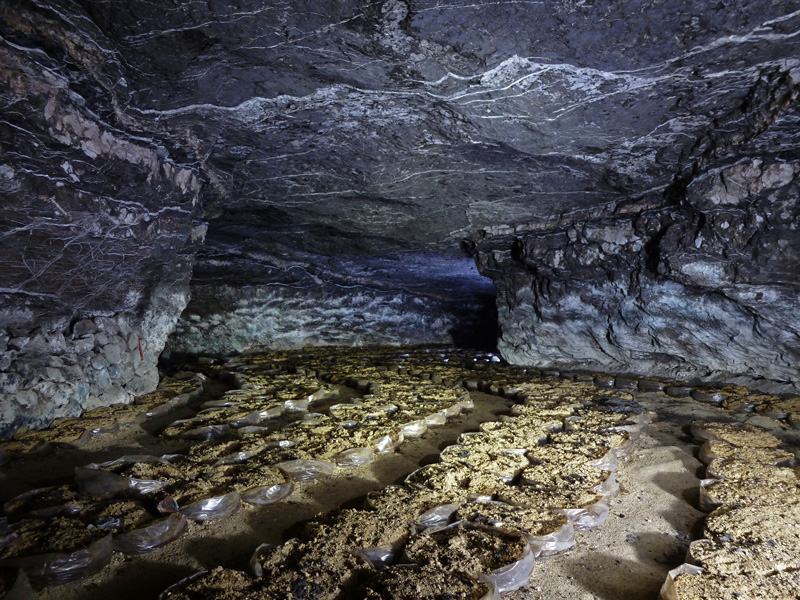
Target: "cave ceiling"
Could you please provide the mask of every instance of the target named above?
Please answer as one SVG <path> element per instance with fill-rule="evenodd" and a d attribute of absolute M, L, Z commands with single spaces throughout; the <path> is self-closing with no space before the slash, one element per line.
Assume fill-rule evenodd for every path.
<path fill-rule="evenodd" d="M 764 137 L 762 153 L 796 152 L 796 116 L 748 112 L 766 91 L 794 81 L 800 53 L 800 12 L 795 1 L 629 1 L 619 0 L 530 2 L 294 0 L 281 2 L 216 0 L 159 2 L 103 0 L 11 0 L 2 7 L 2 33 L 7 53 L 19 53 L 63 82 L 71 100 L 116 135 L 152 149 L 160 157 L 197 174 L 199 200 L 208 229 L 197 272 L 218 279 L 253 276 L 252 264 L 312 264 L 350 272 L 356 256 L 366 265 L 412 279 L 438 256 L 459 257 L 461 240 L 486 228 L 618 211 L 629 202 L 669 203 L 671 187 L 695 167 L 699 156 L 720 131 L 740 142 Z M 380 260 L 413 255 L 388 269 Z M 765 135 L 775 120 L 782 134 Z"/>

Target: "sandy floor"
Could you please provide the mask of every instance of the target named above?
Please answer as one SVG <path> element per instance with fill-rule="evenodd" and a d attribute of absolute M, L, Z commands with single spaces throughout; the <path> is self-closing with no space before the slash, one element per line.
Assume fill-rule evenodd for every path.
<path fill-rule="evenodd" d="M 689 541 L 700 536 L 699 528 L 705 514 L 696 509 L 700 464 L 696 457 L 697 448 L 687 433 L 690 422 L 700 419 L 734 419 L 737 415 L 686 399 L 668 398 L 661 394 L 636 393 L 637 402 L 659 414 L 659 420 L 646 428 L 630 457 L 622 460 L 617 475 L 623 491 L 611 504 L 611 514 L 600 530 L 576 534 L 577 546 L 565 554 L 537 562 L 529 585 L 505 597 L 512 600 L 565 599 L 633 600 L 655 599 L 669 569 L 683 562 Z M 188 535 L 163 549 L 135 558 L 115 554 L 111 566 L 83 581 L 40 591 L 40 600 L 97 600 L 111 598 L 118 600 L 155 600 L 163 589 L 189 574 L 219 565 L 245 571 L 253 549 L 263 542 L 277 544 L 301 533 L 303 522 L 317 514 L 341 507 L 361 507 L 367 492 L 398 482 L 421 465 L 437 461 L 439 452 L 465 431 L 475 431 L 479 423 L 509 412 L 512 401 L 474 391 L 475 410 L 402 445 L 395 454 L 381 455 L 369 466 L 337 471 L 337 475 L 318 482 L 299 485 L 288 499 L 267 507 L 245 507 L 232 518 L 205 524 L 191 523 Z M 180 449 L 180 443 L 157 440 L 136 426 L 110 438 L 98 438 L 79 450 L 67 451 L 50 458 L 21 461 L 0 470 L 2 497 L 7 498 L 32 487 L 70 481 L 73 467 L 127 453 L 161 453 Z M 754 416 L 759 425 L 778 428 L 777 421 Z M 779 432 L 796 447 L 799 441 L 795 431 Z M 343 399 L 354 392 L 342 387 Z"/>

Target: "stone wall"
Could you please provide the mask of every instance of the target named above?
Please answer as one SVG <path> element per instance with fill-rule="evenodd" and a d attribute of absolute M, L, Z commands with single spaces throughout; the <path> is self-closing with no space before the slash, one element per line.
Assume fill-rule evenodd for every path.
<path fill-rule="evenodd" d="M 262 347 L 281 349 L 328 345 L 350 345 L 357 346 L 380 345 L 461 343 L 475 346 L 493 344 L 495 318 L 491 297 L 469 301 L 445 301 L 425 296 L 399 292 L 380 291 L 361 287 L 342 290 L 333 284 L 320 283 L 312 286 L 292 287 L 281 285 L 263 285 L 247 287 L 215 286 L 192 286 L 192 298 L 167 346 L 170 351 L 188 353 L 232 354 Z"/>
<path fill-rule="evenodd" d="M 0 436 L 9 435 L 20 426 L 41 427 L 62 416 L 75 416 L 87 408 L 130 401 L 134 395 L 153 390 L 158 380 L 156 361 L 188 297 L 188 283 L 197 246 L 202 241 L 201 182 L 195 167 L 182 165 L 170 150 L 136 129 L 125 129 L 116 117 L 122 111 L 115 91 L 125 89 L 122 65 L 114 59 L 113 45 L 83 16 L 16 1 L 0 6 L 0 103 L 3 115 L 0 131 L 0 245 L 2 268 L 0 279 Z M 138 350 L 141 339 L 144 360 Z"/>
<path fill-rule="evenodd" d="M 588 216 L 584 219 L 545 224 L 525 232 L 487 237 L 478 244 L 478 269 L 493 278 L 498 289 L 498 307 L 501 331 L 499 350 L 512 363 L 636 373 L 664 378 L 718 380 L 736 379 L 763 387 L 790 390 L 800 388 L 800 213 L 800 161 L 776 157 L 746 158 L 707 170 L 690 182 L 679 205 L 630 207 L 628 214 Z"/>

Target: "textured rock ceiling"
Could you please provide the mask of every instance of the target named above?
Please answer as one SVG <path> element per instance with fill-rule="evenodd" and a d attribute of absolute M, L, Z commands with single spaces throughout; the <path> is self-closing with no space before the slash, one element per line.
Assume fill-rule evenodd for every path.
<path fill-rule="evenodd" d="M 272 253 L 366 254 L 427 250 L 454 252 L 462 238 L 489 224 L 510 223 L 611 204 L 671 184 L 691 151 L 726 116 L 738 109 L 759 80 L 778 77 L 796 63 L 800 17 L 793 1 L 775 2 L 452 2 L 201 2 L 151 3 L 133 2 L 83 2 L 86 12 L 77 14 L 105 40 L 102 68 L 108 75 L 115 119 L 167 141 L 204 174 L 210 242 L 224 247 L 254 246 Z"/>
<path fill-rule="evenodd" d="M 73 325 L 80 317 L 116 317 L 124 335 L 142 336 L 155 359 L 187 301 L 187 281 L 194 276 L 194 299 L 179 330 L 196 350 L 200 340 L 229 334 L 224 351 L 275 340 L 277 329 L 253 331 L 251 325 L 285 317 L 283 332 L 291 338 L 303 309 L 308 332 L 324 325 L 354 331 L 352 340 L 330 335 L 328 341 L 374 341 L 349 318 L 400 323 L 398 341 L 431 341 L 408 331 L 456 328 L 452 302 L 477 306 L 491 289 L 460 249 L 462 242 L 497 284 L 506 358 L 647 369 L 663 355 L 671 366 L 661 374 L 683 375 L 680 362 L 702 361 L 745 326 L 755 341 L 744 340 L 733 371 L 796 381 L 800 326 L 797 315 L 800 244 L 797 233 L 800 160 L 800 13 L 796 0 L 419 1 L 231 1 L 5 0 L 0 6 L 0 233 L 5 265 L 0 288 L 0 368 L 22 363 L 33 327 L 77 340 Z M 669 287 L 674 322 L 624 303 L 643 296 L 640 280 L 655 281 L 654 297 Z M 736 325 L 703 339 L 699 355 L 689 333 L 669 333 L 677 342 L 664 342 L 663 330 L 694 322 L 711 330 L 728 318 Z M 719 204 L 729 207 L 728 233 L 707 230 Z M 632 281 L 613 303 L 603 281 Z M 725 298 L 726 308 L 707 314 L 705 298 Z M 730 359 L 718 355 L 702 368 L 719 373 Z M 574 317 L 572 336 L 562 340 L 562 322 Z M 20 367 L 13 381 L 38 382 Z M 778 298 L 778 308 L 764 307 L 763 297 Z M 690 295 L 689 312 L 673 311 Z M 639 319 L 650 319 L 640 339 Z M 631 330 L 617 339 L 621 321 Z M 287 311 L 289 289 L 297 308 Z M 239 310 L 236 325 L 225 315 Z M 197 329 L 213 321 L 218 330 Z"/>

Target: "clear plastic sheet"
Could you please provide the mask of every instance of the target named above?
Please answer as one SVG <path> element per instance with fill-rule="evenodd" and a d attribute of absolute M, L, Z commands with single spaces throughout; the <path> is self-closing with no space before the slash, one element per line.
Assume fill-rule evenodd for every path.
<path fill-rule="evenodd" d="M 707 403 L 715 405 L 721 405 L 727 397 L 726 394 L 719 391 L 698 389 L 693 389 L 690 394 L 693 399 L 699 402 Z"/>
<path fill-rule="evenodd" d="M 556 530 L 548 534 L 541 536 L 535 536 L 524 534 L 532 549 L 535 557 L 553 555 L 567 550 L 571 548 L 575 545 L 573 522 L 569 521 Z"/>
<path fill-rule="evenodd" d="M 618 468 L 618 464 L 617 455 L 614 449 L 610 449 L 604 456 L 599 459 L 587 462 L 589 463 L 587 464 L 599 470 L 613 472 Z"/>
<path fill-rule="evenodd" d="M 112 542 L 112 536 L 109 534 L 84 549 L 69 553 L 51 553 L 8 559 L 0 561 L 0 566 L 23 569 L 34 584 L 41 585 L 57 585 L 76 580 L 100 570 L 110 562 L 113 553 Z"/>
<path fill-rule="evenodd" d="M 374 567 L 384 566 L 390 564 L 394 561 L 398 548 L 388 545 L 386 546 L 358 549 L 353 552 L 354 554 L 363 558 L 367 561 Z"/>
<path fill-rule="evenodd" d="M 181 434 L 181 438 L 206 441 L 223 437 L 230 433 L 231 427 L 227 424 L 220 424 L 216 425 L 210 425 L 196 428 L 185 432 Z"/>
<path fill-rule="evenodd" d="M 556 509 L 554 512 L 565 515 L 572 523 L 575 531 L 580 532 L 588 531 L 602 526 L 608 516 L 610 510 L 608 505 L 602 502 L 598 502 L 583 508 L 571 509 Z"/>
<path fill-rule="evenodd" d="M 106 469 L 118 466 L 140 463 L 154 463 L 167 464 L 168 460 L 163 457 L 160 457 L 152 455 L 124 455 L 116 459 L 107 461 L 100 463 L 90 463 L 84 466 L 84 468 L 91 469 Z"/>
<path fill-rule="evenodd" d="M 184 507 L 180 510 L 180 514 L 193 521 L 209 521 L 216 520 L 230 516 L 238 511 L 241 504 L 240 495 L 236 492 L 232 492 L 227 494 L 210 498 L 195 502 Z"/>
<path fill-rule="evenodd" d="M 703 464 L 708 465 L 711 461 L 721 457 L 714 454 L 711 450 L 711 446 L 713 445 L 713 441 L 709 440 L 704 442 L 700 449 L 698 457 Z"/>
<path fill-rule="evenodd" d="M 296 459 L 275 464 L 274 466 L 285 473 L 295 482 L 307 482 L 331 475 L 333 473 L 335 466 L 332 462 L 312 460 Z"/>
<path fill-rule="evenodd" d="M 294 487 L 292 481 L 284 484 L 276 484 L 269 486 L 263 486 L 252 488 L 241 493 L 241 500 L 249 504 L 256 505 L 266 505 L 274 503 L 288 496 L 292 493 Z"/>
<path fill-rule="evenodd" d="M 237 464 L 242 464 L 260 453 L 260 449 L 251 452 L 241 451 L 232 453 L 222 457 L 215 462 L 213 466 L 219 466 Z"/>
<path fill-rule="evenodd" d="M 446 504 L 431 508 L 420 515 L 415 522 L 419 529 L 423 530 L 428 529 L 437 529 L 449 525 L 455 512 L 460 508 L 461 504 Z"/>
<path fill-rule="evenodd" d="M 447 418 L 442 410 L 438 412 L 427 416 L 424 420 L 425 425 L 429 427 L 438 426 L 442 426 L 446 424 Z"/>
<path fill-rule="evenodd" d="M 206 570 L 203 570 L 180 580 L 167 588 L 158 596 L 158 600 L 167 600 L 177 591 L 184 587 L 188 584 L 201 578 L 210 572 Z"/>
<path fill-rule="evenodd" d="M 681 600 L 675 587 L 675 580 L 682 575 L 700 575 L 705 572 L 702 568 L 686 563 L 685 563 L 668 572 L 667 577 L 660 591 L 659 600 Z"/>
<path fill-rule="evenodd" d="M 261 578 L 263 575 L 263 568 L 260 561 L 261 558 L 267 550 L 272 549 L 274 546 L 268 543 L 263 543 L 256 548 L 251 557 L 249 563 L 250 571 L 255 578 Z"/>
<path fill-rule="evenodd" d="M 400 431 L 383 436 L 373 441 L 372 445 L 377 453 L 388 453 L 392 452 L 404 442 L 404 435 L 402 431 Z"/>
<path fill-rule="evenodd" d="M 180 394 L 161 404 L 156 406 L 149 411 L 145 413 L 145 418 L 150 419 L 162 417 L 179 408 L 187 405 L 191 398 L 190 394 Z"/>
<path fill-rule="evenodd" d="M 101 499 L 110 498 L 129 491 L 133 491 L 140 495 L 148 495 L 165 487 L 168 483 L 155 480 L 149 480 L 129 478 L 99 469 L 76 467 L 75 472 L 75 482 L 80 492 Z"/>
<path fill-rule="evenodd" d="M 3 513 L 8 514 L 15 511 L 12 510 L 13 505 L 24 499 L 44 494 L 55 489 L 55 486 L 47 486 L 45 487 L 37 488 L 21 493 L 5 502 L 3 505 Z M 0 535 L 2 535 L 3 525 L 4 521 L 7 525 L 7 520 L 5 517 L 0 520 Z"/>
<path fill-rule="evenodd" d="M 634 448 L 634 442 L 632 438 L 629 438 L 619 445 L 614 448 L 614 451 L 618 459 L 626 457 L 630 455 Z"/>
<path fill-rule="evenodd" d="M 36 600 L 36 594 L 32 588 L 28 577 L 24 570 L 20 569 L 14 584 L 3 599 L 6 600 Z"/>
<path fill-rule="evenodd" d="M 489 582 L 489 589 L 487 592 L 480 600 L 501 600 L 501 596 L 499 592 L 495 583 L 493 582 Z"/>
<path fill-rule="evenodd" d="M 458 403 L 462 412 L 466 411 L 470 411 L 474 409 L 474 401 L 466 395 L 467 396 L 464 400 L 460 400 Z M 464 399 L 464 396 L 460 397 Z"/>
<path fill-rule="evenodd" d="M 97 498 L 110 498 L 130 490 L 130 479 L 126 477 L 102 470 L 89 468 L 75 467 L 75 481 L 79 492 Z"/>
<path fill-rule="evenodd" d="M 710 441 L 718 441 L 721 439 L 710 430 L 704 427 L 699 423 L 696 422 L 691 424 L 690 432 L 693 437 L 697 441 L 703 442 Z"/>
<path fill-rule="evenodd" d="M 286 400 L 284 403 L 284 407 L 286 411 L 297 412 L 304 412 L 308 411 L 309 406 L 310 402 L 309 398 L 294 400 Z"/>
<path fill-rule="evenodd" d="M 256 426 L 267 420 L 278 418 L 283 415 L 285 411 L 283 406 L 279 406 L 268 409 L 253 412 L 241 418 L 233 420 L 229 424 L 232 428 L 239 429 L 251 426 Z"/>
<path fill-rule="evenodd" d="M 620 486 L 615 477 L 615 475 L 612 471 L 604 482 L 591 488 L 601 494 L 604 502 L 606 502 L 617 497 L 620 491 Z"/>
<path fill-rule="evenodd" d="M 240 401 L 220 400 L 212 400 L 200 404 L 199 408 L 202 410 L 216 409 L 225 408 L 232 408 L 240 405 L 242 403 Z"/>
<path fill-rule="evenodd" d="M 440 411 L 440 413 L 444 415 L 445 419 L 455 418 L 460 415 L 462 409 L 460 404 L 456 403 Z"/>
<path fill-rule="evenodd" d="M 527 584 L 530 579 L 534 567 L 535 559 L 535 554 L 531 547 L 530 543 L 527 543 L 519 559 L 513 563 L 497 569 L 488 574 L 479 576 L 479 581 L 488 583 L 491 582 L 495 584 L 497 591 L 501 595 L 518 589 Z"/>
<path fill-rule="evenodd" d="M 339 427 L 346 430 L 350 431 L 355 429 L 360 425 L 359 421 L 353 420 L 343 421 L 338 423 Z"/>
<path fill-rule="evenodd" d="M 701 479 L 699 486 L 699 499 L 698 503 L 700 511 L 710 512 L 723 505 L 723 502 L 717 499 L 714 495 L 713 488 L 713 484 L 719 481 L 718 479 L 710 478 L 708 479 Z"/>
<path fill-rule="evenodd" d="M 253 426 L 244 426 L 237 429 L 237 434 L 240 436 L 247 435 L 251 435 L 266 434 L 270 433 L 275 430 L 271 427 Z"/>
<path fill-rule="evenodd" d="M 159 548 L 179 538 L 185 531 L 188 523 L 185 516 L 178 514 L 171 514 L 169 517 L 153 525 L 113 536 L 113 549 L 118 552 L 129 554 L 142 554 Z"/>
<path fill-rule="evenodd" d="M 422 435 L 426 432 L 428 427 L 425 420 L 416 420 L 418 421 L 413 421 L 406 424 L 401 427 L 401 433 L 406 437 L 418 437 Z"/>
<path fill-rule="evenodd" d="M 368 464 L 374 460 L 375 452 L 372 447 L 364 447 L 362 448 L 353 448 L 342 451 L 333 456 L 336 466 L 345 468 L 362 466 Z"/>

